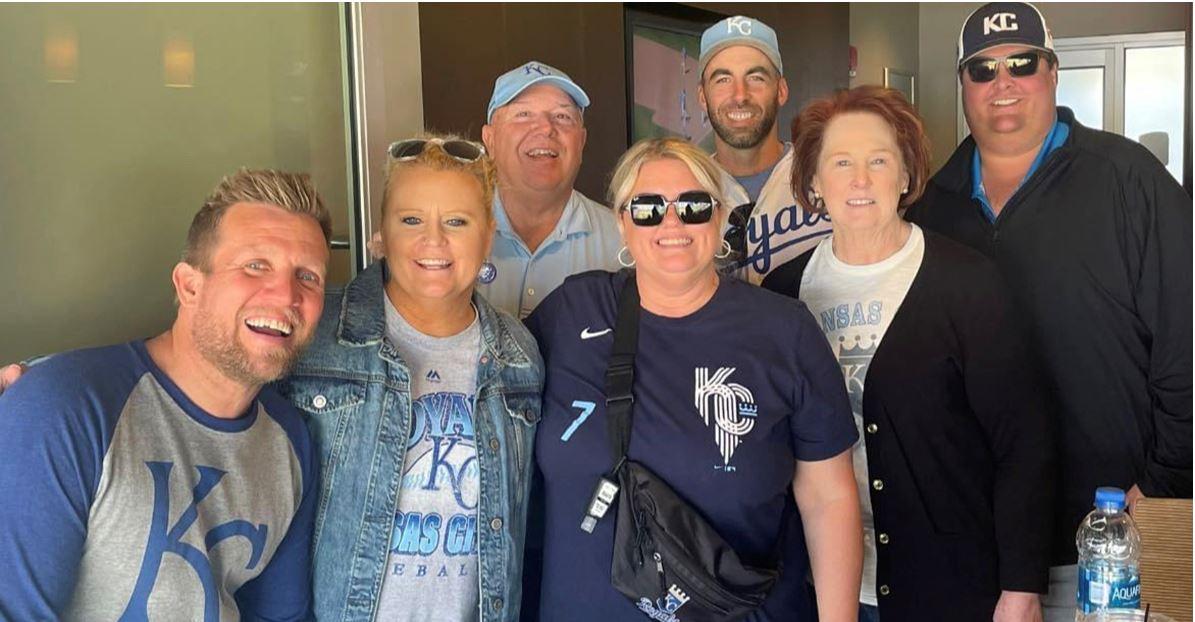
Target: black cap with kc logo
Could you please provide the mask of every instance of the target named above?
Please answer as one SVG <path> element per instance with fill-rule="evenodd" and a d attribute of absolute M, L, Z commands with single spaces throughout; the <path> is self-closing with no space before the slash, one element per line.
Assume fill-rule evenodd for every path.
<path fill-rule="evenodd" d="M 1040 11 L 1031 4 L 1015 2 L 998 2 L 984 5 L 972 13 L 966 20 L 960 33 L 958 45 L 958 64 L 962 64 L 977 54 L 991 47 L 1008 44 L 1020 44 L 1047 51 L 1053 52 L 1054 46 L 1051 34 Z"/>

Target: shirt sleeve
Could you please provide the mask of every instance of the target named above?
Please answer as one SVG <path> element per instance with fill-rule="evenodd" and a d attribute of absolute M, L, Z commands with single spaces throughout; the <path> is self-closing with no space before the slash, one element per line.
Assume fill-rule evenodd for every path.
<path fill-rule="evenodd" d="M 0 591 L 0 620 L 57 619 L 70 603 L 86 538 L 88 516 L 98 482 L 108 436 L 101 411 L 104 399 L 81 388 L 78 370 L 57 356 L 54 361 L 33 367 L 0 397 L 0 456 L 4 456 L 0 474 L 0 573 L 4 586 Z"/>
<path fill-rule="evenodd" d="M 266 568 L 257 577 L 243 585 L 236 593 L 236 599 L 243 619 L 251 621 L 287 622 L 312 619 L 312 562 L 311 547 L 319 489 L 319 459 L 306 426 L 296 413 L 283 424 L 290 437 L 301 466 L 303 483 L 301 500 L 287 531 Z M 283 408 L 292 409 L 287 403 Z"/>
<path fill-rule="evenodd" d="M 858 437 L 841 370 L 823 334 L 804 304 L 798 303 L 797 315 L 793 329 L 797 342 L 794 351 L 798 373 L 793 385 L 794 412 L 790 424 L 795 456 L 800 461 L 818 461 L 831 458 L 852 447 Z"/>
<path fill-rule="evenodd" d="M 991 450 L 994 466 L 993 507 L 1000 586 L 1002 590 L 1044 593 L 1047 589 L 1051 527 L 1048 510 L 1054 501 L 1055 469 L 1052 419 L 1038 362 L 1031 351 L 1027 330 L 1018 319 L 1007 290 L 994 264 L 984 261 L 959 288 L 961 304 L 953 311 L 961 354 L 966 395 Z"/>
<path fill-rule="evenodd" d="M 1192 498 L 1192 218 L 1191 199 L 1168 172 L 1151 156 L 1143 155 L 1144 163 L 1130 176 L 1124 199 L 1132 203 L 1133 211 L 1142 217 L 1135 232 L 1139 246 L 1140 265 L 1136 267 L 1137 282 L 1134 294 L 1137 312 L 1144 326 L 1150 349 L 1147 375 L 1151 397 L 1151 417 L 1154 431 L 1152 444 L 1146 448 L 1144 471 L 1138 484 L 1146 496 Z"/>

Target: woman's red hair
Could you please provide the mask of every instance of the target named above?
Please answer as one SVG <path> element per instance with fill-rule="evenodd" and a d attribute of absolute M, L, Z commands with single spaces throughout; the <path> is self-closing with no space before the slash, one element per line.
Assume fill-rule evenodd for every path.
<path fill-rule="evenodd" d="M 833 95 L 816 100 L 807 105 L 792 122 L 792 138 L 794 155 L 791 181 L 794 197 L 805 210 L 815 212 L 823 211 L 813 202 L 811 185 L 821 153 L 824 134 L 831 120 L 842 113 L 865 112 L 878 115 L 894 130 L 904 167 L 909 177 L 908 191 L 898 204 L 902 207 L 907 207 L 917 200 L 924 191 L 929 171 L 930 147 L 922 119 L 899 91 L 884 87 L 867 85 L 847 90 L 838 90 Z"/>

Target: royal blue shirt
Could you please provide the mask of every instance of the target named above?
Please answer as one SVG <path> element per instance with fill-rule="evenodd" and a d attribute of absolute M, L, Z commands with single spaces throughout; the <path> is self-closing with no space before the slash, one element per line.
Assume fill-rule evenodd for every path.
<path fill-rule="evenodd" d="M 795 620 L 809 607 L 805 582 L 808 562 L 791 491 L 796 460 L 819 461 L 850 449 L 857 437 L 840 370 L 822 334 L 803 304 L 732 278 L 722 278 L 714 297 L 695 313 L 676 319 L 641 311 L 629 457 L 647 466 L 693 506 L 748 563 L 772 566 L 783 548 L 784 571 L 761 610 L 749 620 Z M 644 614 L 611 586 L 610 571 L 616 510 L 611 510 L 590 535 L 578 527 L 598 477 L 612 467 L 605 420 L 604 374 L 612 344 L 618 294 L 626 278 L 626 273 L 591 272 L 567 279 L 526 321 L 541 346 L 547 368 L 542 420 L 536 436 L 536 459 L 544 479 L 546 513 L 540 619 L 602 622 L 644 619 Z M 685 620 L 683 606 L 675 614 Z"/>

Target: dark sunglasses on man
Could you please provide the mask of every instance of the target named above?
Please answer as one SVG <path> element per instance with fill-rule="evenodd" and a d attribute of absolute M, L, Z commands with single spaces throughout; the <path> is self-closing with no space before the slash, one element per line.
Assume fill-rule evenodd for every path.
<path fill-rule="evenodd" d="M 468 163 L 475 162 L 485 154 L 484 146 L 475 142 L 459 139 L 444 140 L 436 138 L 430 139 L 415 138 L 393 142 L 388 149 L 388 155 L 393 159 L 399 161 L 406 161 L 414 159 L 424 152 L 428 145 L 434 144 L 439 146 L 444 153 L 460 161 Z"/>
<path fill-rule="evenodd" d="M 1039 51 L 1028 51 L 997 58 L 978 56 L 970 59 L 964 63 L 960 71 L 966 71 L 971 81 L 975 83 L 986 83 L 995 79 L 1000 65 L 1004 65 L 1010 76 L 1015 78 L 1032 76 L 1037 73 L 1038 67 L 1045 54 Z"/>
<path fill-rule="evenodd" d="M 669 206 L 674 206 L 678 217 L 685 224 L 702 224 L 710 221 L 717 201 L 707 192 L 699 190 L 682 192 L 675 200 L 670 200 L 661 195 L 649 193 L 636 195 L 629 200 L 624 208 L 630 211 L 632 222 L 638 226 L 656 226 L 662 222 Z"/>

